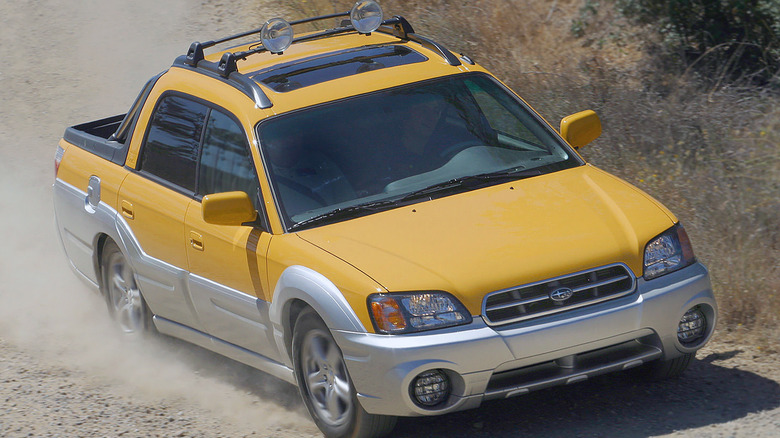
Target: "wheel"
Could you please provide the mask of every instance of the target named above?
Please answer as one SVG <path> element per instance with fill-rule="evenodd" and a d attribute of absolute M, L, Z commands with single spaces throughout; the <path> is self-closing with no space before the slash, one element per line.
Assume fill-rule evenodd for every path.
<path fill-rule="evenodd" d="M 120 329 L 127 334 L 143 334 L 153 331 L 153 324 L 151 318 L 151 313 L 137 285 L 134 272 L 124 255 L 113 241 L 108 241 L 104 246 L 101 259 L 101 268 L 104 290 L 104 296 L 106 300 L 109 313 L 117 323 Z"/>
<path fill-rule="evenodd" d="M 348 374 L 342 353 L 325 324 L 313 310 L 307 309 L 300 314 L 295 325 L 293 335 L 293 357 L 295 372 L 300 393 L 309 412 L 316 424 L 326 437 L 332 438 L 339 437 L 380 437 L 390 432 L 395 424 L 395 417 L 368 414 L 359 404 L 354 387 Z"/>
<path fill-rule="evenodd" d="M 639 368 L 639 370 L 644 376 L 649 378 L 652 380 L 663 380 L 672 379 L 680 377 L 689 366 L 695 357 L 695 353 L 688 353 L 673 359 L 667 360 L 660 359 L 649 363 Z"/>

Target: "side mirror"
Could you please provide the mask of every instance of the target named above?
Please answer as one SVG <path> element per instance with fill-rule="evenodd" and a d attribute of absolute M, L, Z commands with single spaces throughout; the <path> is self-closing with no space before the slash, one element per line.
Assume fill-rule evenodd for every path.
<path fill-rule="evenodd" d="M 591 110 L 586 110 L 566 117 L 561 120 L 560 127 L 560 134 L 571 146 L 577 149 L 590 143 L 600 136 L 602 132 L 601 121 L 595 112 Z"/>
<path fill-rule="evenodd" d="M 248 195 L 242 191 L 235 191 L 208 195 L 203 197 L 202 202 L 202 216 L 204 221 L 209 224 L 238 226 L 248 222 L 256 221 L 257 213 Z"/>

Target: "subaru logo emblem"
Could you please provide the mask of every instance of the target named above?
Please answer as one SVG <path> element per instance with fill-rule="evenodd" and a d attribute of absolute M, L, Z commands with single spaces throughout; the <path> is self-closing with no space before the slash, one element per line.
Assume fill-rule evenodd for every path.
<path fill-rule="evenodd" d="M 553 301 L 560 302 L 566 301 L 567 299 L 571 298 L 574 293 L 572 289 L 566 288 L 559 288 L 549 293 L 549 296 Z"/>

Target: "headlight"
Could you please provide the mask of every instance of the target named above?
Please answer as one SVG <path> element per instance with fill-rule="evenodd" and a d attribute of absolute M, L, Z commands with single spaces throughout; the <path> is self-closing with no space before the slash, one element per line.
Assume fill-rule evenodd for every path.
<path fill-rule="evenodd" d="M 391 334 L 414 332 L 471 323 L 472 318 L 469 312 L 456 298 L 445 292 L 411 292 L 409 293 L 375 294 L 368 296 L 368 305 L 372 319 L 377 332 Z"/>
<path fill-rule="evenodd" d="M 649 280 L 673 272 L 689 265 L 695 262 L 695 257 L 687 234 L 684 229 L 680 224 L 676 225 L 652 240 L 646 245 L 644 255 L 644 276 L 645 280 Z"/>

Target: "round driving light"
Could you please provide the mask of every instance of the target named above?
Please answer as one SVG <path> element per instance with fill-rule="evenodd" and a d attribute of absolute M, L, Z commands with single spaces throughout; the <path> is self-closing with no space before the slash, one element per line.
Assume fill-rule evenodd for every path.
<path fill-rule="evenodd" d="M 448 376 L 441 369 L 437 369 L 424 372 L 417 376 L 413 381 L 411 387 L 411 391 L 416 403 L 424 407 L 433 407 L 445 401 L 448 397 L 450 393 L 450 385 Z"/>
<path fill-rule="evenodd" d="M 274 18 L 267 21 L 263 26 L 261 30 L 261 42 L 266 49 L 272 53 L 278 54 L 281 53 L 289 47 L 293 40 L 293 30 L 291 25 L 286 20 L 279 18 Z"/>
<path fill-rule="evenodd" d="M 678 326 L 677 334 L 679 341 L 683 344 L 690 344 L 704 336 L 707 326 L 706 318 L 698 306 L 687 311 L 680 320 Z"/>
<path fill-rule="evenodd" d="M 383 13 L 379 4 L 373 0 L 360 0 L 353 6 L 350 12 L 350 20 L 354 28 L 361 34 L 367 34 L 372 32 L 379 28 L 383 20 Z"/>

